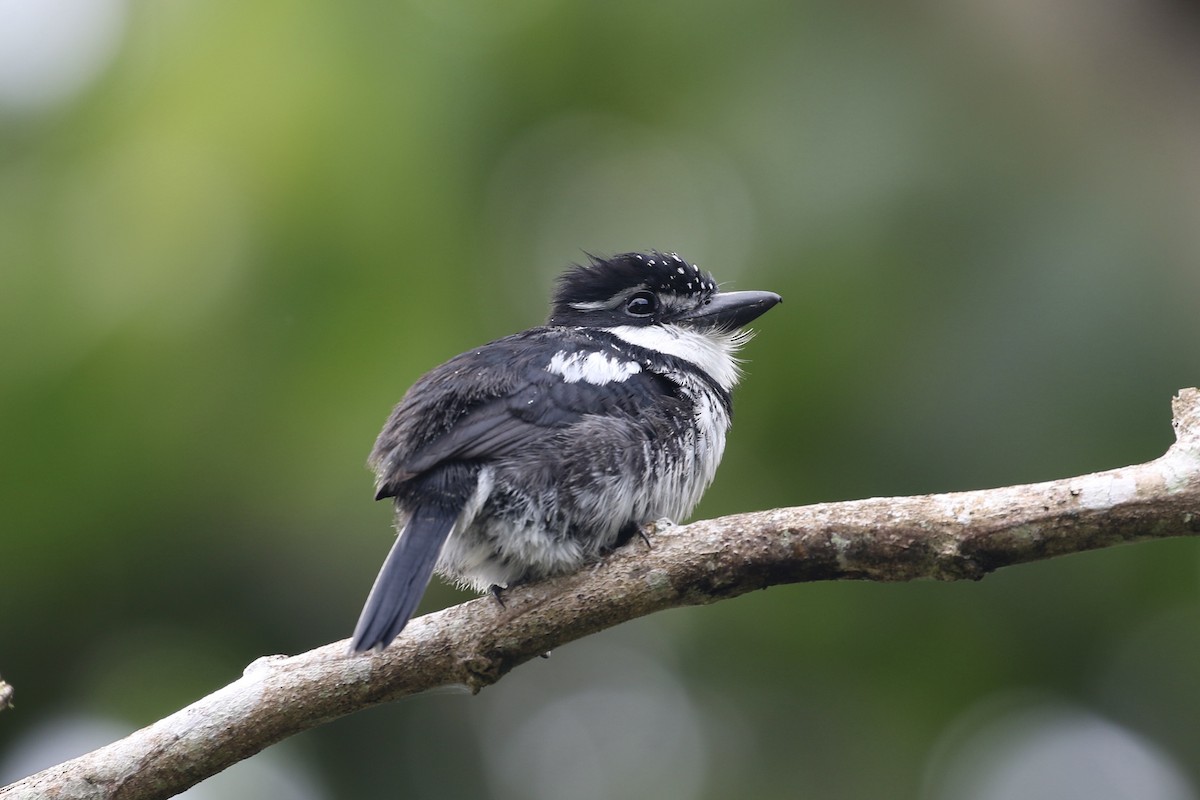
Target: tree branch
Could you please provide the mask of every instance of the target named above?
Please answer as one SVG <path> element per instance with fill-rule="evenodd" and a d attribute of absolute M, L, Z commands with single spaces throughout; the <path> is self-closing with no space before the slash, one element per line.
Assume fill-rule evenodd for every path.
<path fill-rule="evenodd" d="M 381 654 L 350 656 L 344 640 L 292 657 L 265 657 L 251 664 L 239 680 L 120 741 L 0 789 L 0 798 L 164 798 L 175 794 L 286 737 L 358 710 L 444 685 L 461 684 L 476 692 L 531 658 L 589 634 L 666 608 L 708 603 L 772 585 L 819 580 L 860 579 L 883 581 L 978 579 L 1001 567 L 1134 541 L 1200 534 L 1200 391 L 1185 388 L 1173 401 L 1177 442 L 1161 457 L 1145 464 L 1049 482 L 979 491 L 823 504 L 728 516 L 659 531 L 650 550 L 637 540 L 590 569 L 509 591 L 504 609 L 485 597 L 418 618 Z"/>

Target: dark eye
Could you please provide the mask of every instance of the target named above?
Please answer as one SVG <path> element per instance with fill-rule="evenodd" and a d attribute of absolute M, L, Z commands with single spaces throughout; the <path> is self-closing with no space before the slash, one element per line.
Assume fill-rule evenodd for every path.
<path fill-rule="evenodd" d="M 625 307 L 625 312 L 633 316 L 642 317 L 652 315 L 658 308 L 658 298 L 654 293 L 647 291 L 640 291 L 631 296 L 626 302 Z"/>

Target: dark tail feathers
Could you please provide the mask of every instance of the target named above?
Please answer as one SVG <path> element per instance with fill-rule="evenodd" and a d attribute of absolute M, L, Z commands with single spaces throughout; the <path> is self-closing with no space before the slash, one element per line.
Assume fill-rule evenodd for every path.
<path fill-rule="evenodd" d="M 404 628 L 417 606 L 430 580 L 442 547 L 454 525 L 459 510 L 419 506 L 413 513 L 390 551 L 372 588 L 355 629 L 351 646 L 352 652 L 363 652 L 375 647 L 385 648 Z"/>

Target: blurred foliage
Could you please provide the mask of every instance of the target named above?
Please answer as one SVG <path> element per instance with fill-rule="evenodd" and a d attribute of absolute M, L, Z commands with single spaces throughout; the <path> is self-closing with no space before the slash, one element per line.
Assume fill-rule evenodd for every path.
<path fill-rule="evenodd" d="M 1181 4 L 885 3 L 446 3 L 106 2 L 120 32 L 110 57 L 63 99 L 0 108 L 0 668 L 19 691 L 20 706 L 0 719 L 0 754 L 52 714 L 87 713 L 140 726 L 231 680 L 257 655 L 301 650 L 347 636 L 390 540 L 390 509 L 373 503 L 364 457 L 390 407 L 423 371 L 466 348 L 542 321 L 553 275 L 586 252 L 674 249 L 738 288 L 775 289 L 787 301 L 758 324 L 724 467 L 697 516 L 865 496 L 938 492 L 1047 479 L 1149 460 L 1170 444 L 1169 396 L 1200 381 L 1200 103 L 1196 21 Z M 1027 689 L 1114 722 L 1200 786 L 1200 638 L 1196 542 L 1174 540 L 1011 569 L 974 585 L 801 585 L 640 621 L 525 667 L 479 698 L 433 695 L 336 722 L 295 742 L 326 796 L 609 797 L 645 791 L 664 797 L 934 797 L 945 749 L 992 699 Z M 615 714 L 656 700 L 673 724 L 629 752 L 615 748 L 650 723 Z M 455 603 L 462 595 L 434 586 L 423 608 Z"/>

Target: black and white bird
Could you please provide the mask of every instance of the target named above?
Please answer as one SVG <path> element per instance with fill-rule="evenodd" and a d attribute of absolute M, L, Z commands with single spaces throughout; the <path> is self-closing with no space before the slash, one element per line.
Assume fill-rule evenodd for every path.
<path fill-rule="evenodd" d="M 736 353 L 751 335 L 743 327 L 782 300 L 778 294 L 762 291 L 721 292 L 711 275 L 673 253 L 628 253 L 571 267 L 560 277 L 548 323 L 459 355 L 420 378 L 395 407 L 368 459 L 376 474 L 376 499 L 394 498 L 399 532 L 370 593 L 351 641 L 356 653 L 388 645 L 408 623 L 434 571 L 481 593 L 575 569 L 635 536 L 643 525 L 664 518 L 680 522 L 690 513 L 715 475 L 731 419 L 731 391 L 740 376 Z"/>

